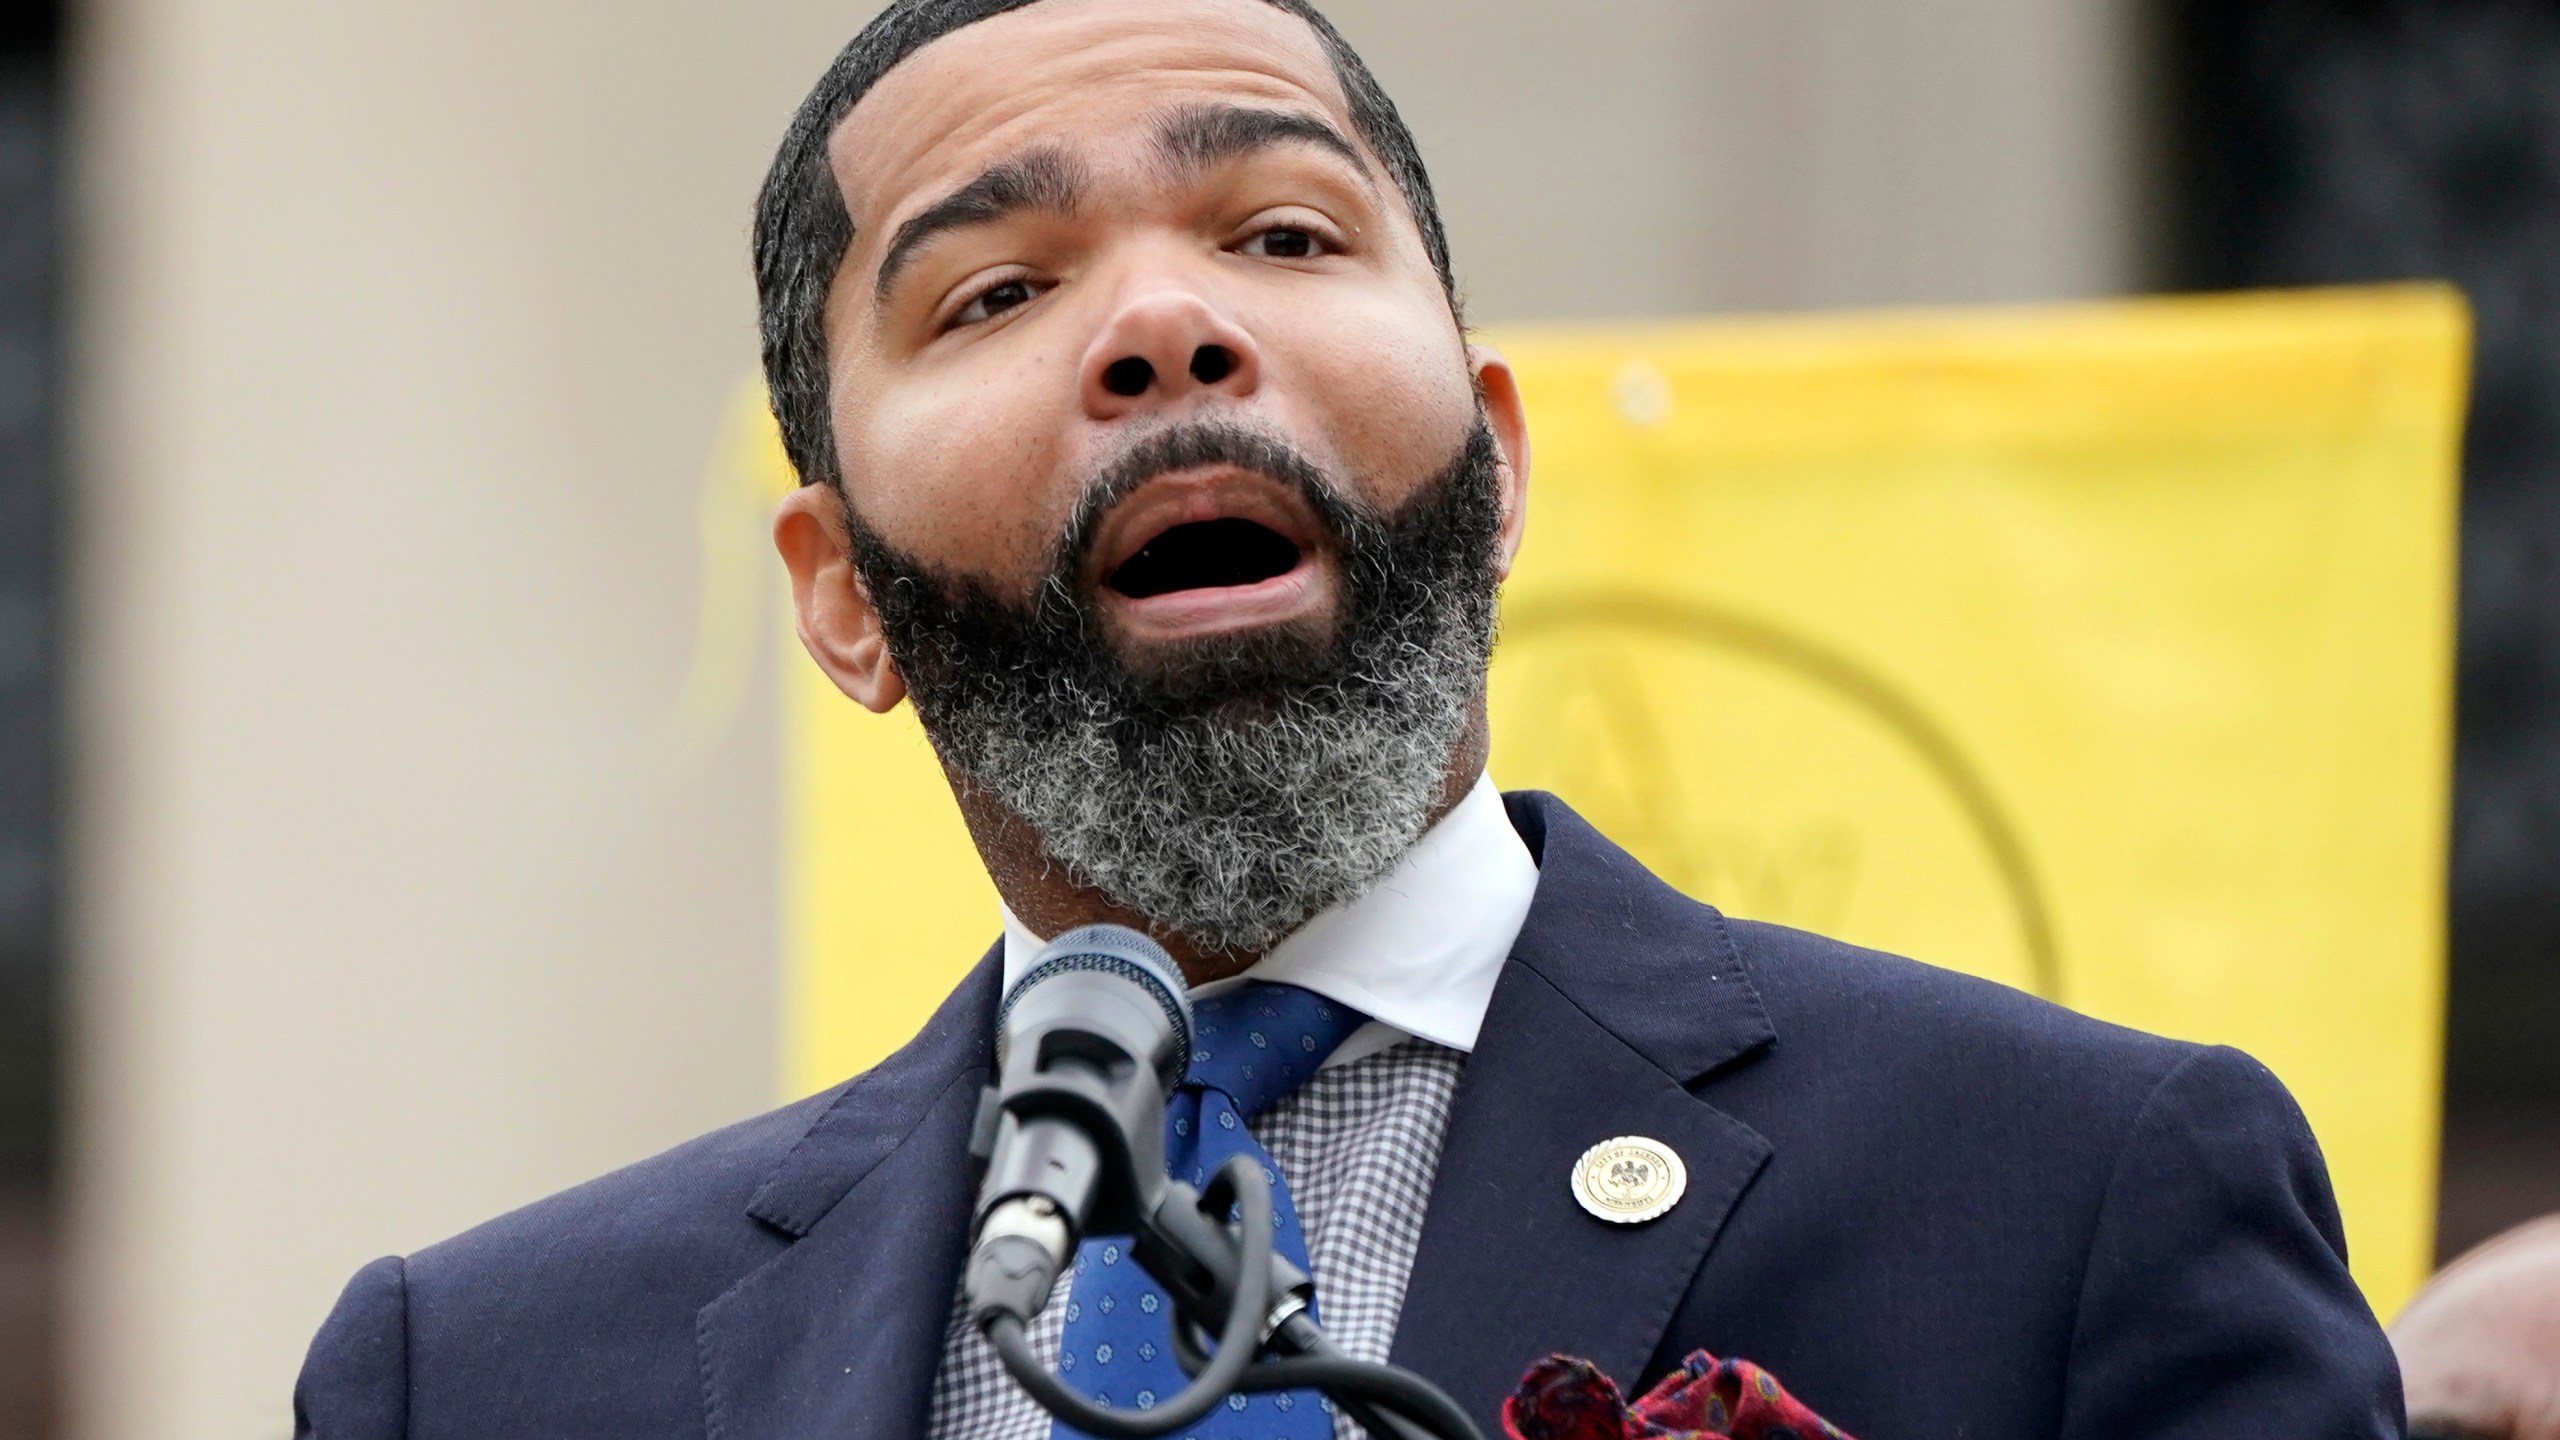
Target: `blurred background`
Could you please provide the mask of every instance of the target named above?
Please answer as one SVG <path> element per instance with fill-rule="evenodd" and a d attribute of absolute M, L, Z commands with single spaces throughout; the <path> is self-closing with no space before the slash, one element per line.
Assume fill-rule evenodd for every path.
<path fill-rule="evenodd" d="M 754 360 L 746 205 L 790 108 L 871 6 L 788 0 L 460 0 L 435 8 L 288 0 L 13 0 L 0 10 L 0 1437 L 281 1437 L 302 1345 L 351 1270 L 771 1103 L 777 1091 L 774 718 L 761 683 L 710 709 L 688 704 L 704 588 L 699 497 L 726 404 Z M 2071 297 L 2413 277 L 2452 279 L 2477 309 L 2479 355 L 2466 475 L 2441 1252 L 2560 1204 L 2560 0 L 1339 0 L 1329 8 L 1408 113 L 1431 162 L 1477 322 Z"/>

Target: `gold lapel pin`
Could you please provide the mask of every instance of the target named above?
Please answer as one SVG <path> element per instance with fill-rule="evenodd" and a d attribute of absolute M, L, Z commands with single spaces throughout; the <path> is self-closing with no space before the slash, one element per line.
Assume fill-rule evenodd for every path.
<path fill-rule="evenodd" d="M 1652 1138 L 1630 1135 L 1602 1141 L 1583 1152 L 1572 1170 L 1572 1187 L 1577 1201 L 1593 1216 L 1612 1223 L 1633 1224 L 1654 1220 L 1672 1209 L 1686 1192 L 1685 1164 L 1668 1146 Z"/>

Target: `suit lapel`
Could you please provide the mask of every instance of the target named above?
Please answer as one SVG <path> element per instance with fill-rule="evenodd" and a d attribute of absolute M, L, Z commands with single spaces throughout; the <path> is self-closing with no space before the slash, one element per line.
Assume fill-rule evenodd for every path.
<path fill-rule="evenodd" d="M 909 1046 L 850 1084 L 764 1182 L 748 1207 L 755 1219 L 795 1237 L 793 1243 L 698 1312 L 697 1326 L 709 1440 L 780 1440 L 817 1435 L 904 1440 L 923 1434 L 965 1239 L 971 1197 L 966 1146 L 979 1091 L 988 1079 L 1001 948 L 984 959 Z"/>
<path fill-rule="evenodd" d="M 1514 823 L 1540 858 L 1539 893 L 1496 990 L 1456 1099 L 1392 1357 L 1437 1381 L 1498 1435 L 1500 1405 L 1529 1365 L 1553 1351 L 1582 1356 L 1628 1387 L 1636 1386 L 1726 1217 L 1772 1151 L 1758 1133 L 1688 1093 L 1689 1083 L 1753 1054 L 1775 1039 L 1720 915 L 1671 891 L 1549 795 L 1507 796 Z M 1590 1145 L 1620 1135 L 1649 1136 L 1680 1155 L 1688 1174 L 1686 1194 L 1665 1216 L 1639 1225 L 1609 1224 L 1582 1210 L 1570 1186 L 1573 1164 Z"/>

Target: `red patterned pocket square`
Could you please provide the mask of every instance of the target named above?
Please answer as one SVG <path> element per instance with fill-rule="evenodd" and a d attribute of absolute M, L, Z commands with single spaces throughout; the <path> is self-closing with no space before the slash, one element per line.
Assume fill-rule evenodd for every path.
<path fill-rule="evenodd" d="M 1701 1349 L 1630 1406 L 1614 1382 L 1588 1362 L 1556 1354 L 1532 1367 L 1504 1408 L 1503 1421 L 1510 1440 L 1848 1440 L 1844 1433 L 1788 1395 L 1771 1375 L 1746 1360 L 1716 1358 Z"/>

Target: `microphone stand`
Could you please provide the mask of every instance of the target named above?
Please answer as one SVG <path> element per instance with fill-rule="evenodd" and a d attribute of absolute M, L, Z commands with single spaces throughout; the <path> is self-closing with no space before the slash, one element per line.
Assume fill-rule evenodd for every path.
<path fill-rule="evenodd" d="M 1133 1234 L 1132 1257 L 1166 1290 L 1174 1305 L 1171 1328 L 1176 1358 L 1193 1382 L 1169 1402 L 1144 1411 L 1101 1406 L 1064 1385 L 1030 1352 L 1026 1317 L 1011 1309 L 980 1304 L 976 1319 L 1013 1378 L 1055 1418 L 1097 1436 L 1152 1438 L 1191 1425 L 1228 1394 L 1317 1388 L 1328 1395 L 1377 1440 L 1483 1440 L 1479 1429 L 1445 1392 L 1414 1372 L 1346 1357 L 1326 1338 L 1308 1311 L 1312 1280 L 1273 1248 L 1272 1199 L 1259 1163 L 1240 1154 L 1223 1166 L 1205 1194 L 1171 1179 L 1134 1188 L 1158 1191 Z M 1218 1218 L 1232 1209 L 1240 1215 L 1234 1224 Z M 1254 1359 L 1266 1347 L 1279 1358 Z M 1215 1335 L 1214 1352 L 1202 1343 Z"/>

